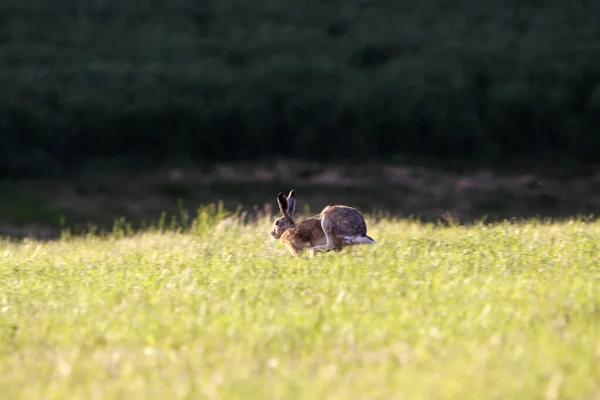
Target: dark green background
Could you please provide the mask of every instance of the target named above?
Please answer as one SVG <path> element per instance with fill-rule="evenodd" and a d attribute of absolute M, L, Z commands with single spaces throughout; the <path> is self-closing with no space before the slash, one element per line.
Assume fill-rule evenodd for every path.
<path fill-rule="evenodd" d="M 475 164 L 518 162 L 588 165 L 597 161 L 600 147 L 600 2 L 593 1 L 441 0 L 400 1 L 396 0 L 347 1 L 331 0 L 218 0 L 131 1 L 123 0 L 13 0 L 3 3 L 0 18 L 0 176 L 51 175 L 80 170 L 104 161 L 127 166 L 164 162 L 199 162 L 286 157 L 338 162 L 434 160 L 441 162 L 458 159 Z"/>

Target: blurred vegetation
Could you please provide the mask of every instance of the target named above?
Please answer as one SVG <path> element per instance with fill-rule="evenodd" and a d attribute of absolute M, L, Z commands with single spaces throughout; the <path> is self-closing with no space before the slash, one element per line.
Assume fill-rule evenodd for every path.
<path fill-rule="evenodd" d="M 597 161 L 600 148 L 600 2 L 588 1 L 488 0 L 483 6 L 472 0 L 371 1 L 303 0 L 246 2 L 237 0 L 171 0 L 167 1 L 67 0 L 52 2 L 37 0 L 8 0 L 0 17 L 0 176 L 54 175 L 104 161 L 124 166 L 173 160 L 207 163 L 217 160 L 245 160 L 276 156 L 331 161 L 366 161 L 374 159 L 396 162 L 412 159 L 460 159 L 479 164 L 511 161 L 587 165 Z"/>

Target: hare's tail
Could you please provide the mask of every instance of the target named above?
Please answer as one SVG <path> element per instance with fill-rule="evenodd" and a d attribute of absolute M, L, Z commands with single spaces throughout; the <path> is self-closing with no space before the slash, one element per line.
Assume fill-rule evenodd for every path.
<path fill-rule="evenodd" d="M 376 243 L 372 238 L 365 234 L 357 234 L 359 235 L 349 236 L 343 236 L 339 238 L 342 239 L 343 243 L 347 245 L 362 244 L 374 244 Z"/>

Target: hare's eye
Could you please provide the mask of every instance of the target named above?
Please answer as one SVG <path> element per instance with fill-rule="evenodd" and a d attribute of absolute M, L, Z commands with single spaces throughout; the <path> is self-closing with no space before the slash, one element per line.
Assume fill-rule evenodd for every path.
<path fill-rule="evenodd" d="M 276 225 L 280 225 L 280 221 L 278 220 L 276 221 L 275 222 Z"/>

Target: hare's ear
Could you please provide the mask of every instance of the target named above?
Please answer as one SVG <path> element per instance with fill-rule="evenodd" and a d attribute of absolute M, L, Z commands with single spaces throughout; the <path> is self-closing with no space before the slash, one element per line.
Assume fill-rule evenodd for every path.
<path fill-rule="evenodd" d="M 277 197 L 277 200 L 280 210 L 283 215 L 287 215 L 288 206 L 288 202 L 284 193 L 280 192 Z"/>
<path fill-rule="evenodd" d="M 295 211 L 296 201 L 295 191 L 291 190 L 287 198 L 288 208 L 287 206 L 287 211 L 290 216 L 293 216 Z"/>

